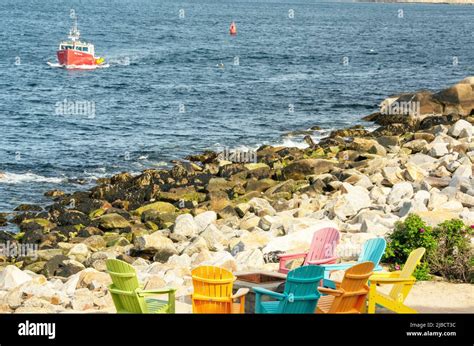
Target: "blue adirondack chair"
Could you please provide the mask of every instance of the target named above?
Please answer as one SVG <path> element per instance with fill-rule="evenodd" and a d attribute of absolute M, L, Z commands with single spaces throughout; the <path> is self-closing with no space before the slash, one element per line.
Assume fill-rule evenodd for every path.
<path fill-rule="evenodd" d="M 291 270 L 287 276 L 284 292 L 280 293 L 274 292 L 263 288 L 257 287 L 252 288 L 256 295 L 255 309 L 255 313 L 314 313 L 320 296 L 318 289 L 319 284 L 323 277 L 324 268 L 314 265 L 308 265 Z M 262 296 L 267 296 L 274 300 L 266 301 L 262 300 Z"/>
<path fill-rule="evenodd" d="M 335 288 L 335 284 L 329 278 L 331 271 L 346 270 L 351 267 L 358 264 L 369 261 L 374 263 L 374 271 L 379 271 L 383 269 L 379 264 L 385 250 L 386 246 L 386 242 L 384 238 L 373 238 L 368 240 L 364 243 L 363 248 L 358 258 L 357 262 L 335 264 L 319 265 L 324 268 L 324 277 L 323 286 L 333 288 Z"/>

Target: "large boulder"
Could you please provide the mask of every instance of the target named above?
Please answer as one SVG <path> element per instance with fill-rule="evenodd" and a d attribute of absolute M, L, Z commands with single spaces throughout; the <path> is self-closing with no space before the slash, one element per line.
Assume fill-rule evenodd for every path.
<path fill-rule="evenodd" d="M 199 214 L 194 217 L 194 221 L 197 225 L 199 229 L 199 233 L 205 230 L 207 226 L 217 221 L 217 215 L 215 211 L 206 211 L 204 212 Z"/>
<path fill-rule="evenodd" d="M 9 265 L 3 269 L 0 273 L 0 290 L 10 290 L 27 282 L 33 279 L 32 277 L 15 266 Z"/>
<path fill-rule="evenodd" d="M 208 246 L 208 241 L 202 236 L 196 236 L 191 242 L 188 246 L 184 249 L 183 254 L 187 254 L 188 256 L 192 256 L 193 254 L 203 252 L 201 251 L 211 250 Z M 213 243 L 213 245 L 215 244 L 217 243 Z"/>
<path fill-rule="evenodd" d="M 149 210 L 155 210 L 161 213 L 173 213 L 176 211 L 176 207 L 172 204 L 167 202 L 163 202 L 159 201 L 160 202 L 156 202 L 142 206 L 135 210 L 135 212 L 139 215 L 141 215 L 144 211 Z"/>
<path fill-rule="evenodd" d="M 370 207 L 371 201 L 368 190 L 363 187 L 359 186 L 353 186 L 347 183 L 342 184 L 342 189 L 345 193 L 338 197 L 334 205 L 334 213 L 339 219 L 344 220 L 352 216 L 356 215 L 359 210 Z"/>
<path fill-rule="evenodd" d="M 472 137 L 473 136 L 474 126 L 472 125 L 468 122 L 462 119 L 460 119 L 451 127 L 448 133 L 453 137 L 458 138 Z"/>
<path fill-rule="evenodd" d="M 202 261 L 198 261 L 199 265 L 207 266 L 205 265 L 217 266 L 233 272 L 237 270 L 237 264 L 233 256 L 229 252 L 225 251 L 221 251 L 214 253 L 206 253 L 204 250 L 202 253 L 196 254 L 193 257 L 194 260 L 196 255 L 197 256 L 201 255 L 205 253 L 210 257 Z"/>
<path fill-rule="evenodd" d="M 236 259 L 238 270 L 240 271 L 256 269 L 261 269 L 264 267 L 265 263 L 262 251 L 258 249 L 250 249 L 252 250 L 247 250 L 240 252 L 236 255 Z"/>
<path fill-rule="evenodd" d="M 45 275 L 49 277 L 56 276 L 68 277 L 84 269 L 85 267 L 84 265 L 77 261 L 69 259 L 67 256 L 61 255 L 57 255 L 52 258 L 48 261 L 47 261 L 45 265 L 44 270 Z"/>
<path fill-rule="evenodd" d="M 20 227 L 21 232 L 38 231 L 45 233 L 48 232 L 54 228 L 56 227 L 56 225 L 50 221 L 46 219 L 42 218 L 35 218 L 31 219 L 26 219 L 21 222 Z"/>
<path fill-rule="evenodd" d="M 175 223 L 173 230 L 173 233 L 177 235 L 185 237 L 190 238 L 196 235 L 197 235 L 200 230 L 200 229 L 199 225 L 195 222 L 193 216 L 190 214 L 182 214 L 177 217 Z"/>
<path fill-rule="evenodd" d="M 289 179 L 300 180 L 304 179 L 307 175 L 316 175 L 320 174 L 327 173 L 334 167 L 334 162 L 329 160 L 321 159 L 302 159 L 291 163 L 283 169 L 283 174 L 287 180 Z"/>
<path fill-rule="evenodd" d="M 259 216 L 270 215 L 275 215 L 276 211 L 271 205 L 268 201 L 262 198 L 252 198 L 249 202 L 249 204 L 253 210 L 255 214 Z"/>
<path fill-rule="evenodd" d="M 466 79 L 463 82 L 456 84 L 433 95 L 433 99 L 434 99 L 443 104 L 444 108 L 444 113 L 447 114 L 454 112 L 464 116 L 468 116 L 474 108 L 474 94 L 472 84 L 468 83 Z"/>
<path fill-rule="evenodd" d="M 220 251 L 224 249 L 223 243 L 224 244 L 226 243 L 226 239 L 225 237 L 215 225 L 211 224 L 209 224 L 206 228 L 200 235 L 206 242 L 207 244 L 207 248 L 212 251 Z"/>
<path fill-rule="evenodd" d="M 122 216 L 116 213 L 110 213 L 112 214 L 107 214 L 100 217 L 99 222 L 100 227 L 107 230 L 112 229 L 123 229 L 129 227 L 130 227 L 130 225 L 129 221 Z"/>
<path fill-rule="evenodd" d="M 187 186 L 185 187 L 173 188 L 166 192 L 160 192 L 158 198 L 164 201 L 174 203 L 182 201 L 188 201 L 203 202 L 207 196 L 203 193 L 197 192 L 194 186 Z"/>
<path fill-rule="evenodd" d="M 134 241 L 135 249 L 139 251 L 151 253 L 158 254 L 162 262 L 166 262 L 167 259 L 173 255 L 179 254 L 172 241 L 168 238 L 164 236 L 158 231 L 148 235 L 147 234 L 140 236 L 136 237 Z"/>
<path fill-rule="evenodd" d="M 68 254 L 69 257 L 80 262 L 84 262 L 87 258 L 89 256 L 90 252 L 86 244 L 82 243 L 73 246 L 70 250 Z"/>
<path fill-rule="evenodd" d="M 408 182 L 402 182 L 394 185 L 387 198 L 387 202 L 392 208 L 392 210 L 398 208 L 402 204 L 404 200 L 409 200 L 413 196 L 414 192 L 412 184 Z"/>

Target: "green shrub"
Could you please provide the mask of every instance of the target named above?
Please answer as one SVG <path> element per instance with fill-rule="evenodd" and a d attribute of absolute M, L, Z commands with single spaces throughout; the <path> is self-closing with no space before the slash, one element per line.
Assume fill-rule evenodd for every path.
<path fill-rule="evenodd" d="M 442 223 L 435 228 L 433 232 L 437 242 L 437 246 L 435 250 L 429 258 L 431 273 L 438 274 L 449 280 L 474 283 L 473 267 L 474 261 L 473 251 L 471 247 L 471 237 L 473 233 L 472 228 L 467 226 L 460 220 L 453 219 Z"/>
<path fill-rule="evenodd" d="M 384 255 L 384 261 L 390 264 L 393 270 L 399 270 L 406 261 L 410 253 L 417 248 L 424 247 L 426 252 L 420 263 L 415 270 L 414 275 L 418 280 L 429 280 L 430 276 L 430 268 L 427 260 L 436 247 L 436 241 L 433 235 L 433 230 L 417 215 L 411 214 L 402 222 L 396 222 L 394 231 L 389 237 L 386 251 Z"/>

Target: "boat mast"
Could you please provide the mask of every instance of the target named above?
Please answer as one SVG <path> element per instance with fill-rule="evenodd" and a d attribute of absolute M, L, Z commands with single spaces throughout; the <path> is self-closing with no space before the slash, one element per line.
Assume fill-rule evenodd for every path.
<path fill-rule="evenodd" d="M 80 31 L 78 30 L 77 23 L 77 16 L 75 16 L 73 20 L 74 20 L 73 25 L 69 33 L 69 35 L 68 37 L 72 40 L 74 45 L 75 45 L 75 42 L 79 40 L 80 36 Z"/>

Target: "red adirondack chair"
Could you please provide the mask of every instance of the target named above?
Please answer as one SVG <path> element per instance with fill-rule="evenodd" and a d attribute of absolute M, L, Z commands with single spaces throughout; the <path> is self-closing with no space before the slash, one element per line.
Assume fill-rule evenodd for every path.
<path fill-rule="evenodd" d="M 280 262 L 279 269 L 279 273 L 288 273 L 290 269 L 286 267 L 288 261 L 300 258 L 304 258 L 303 265 L 310 265 L 331 264 L 336 262 L 337 258 L 336 251 L 336 247 L 339 242 L 340 234 L 337 229 L 329 227 L 330 228 L 324 228 L 319 230 L 314 233 L 311 245 L 309 251 L 304 253 L 290 254 L 285 254 L 279 255 Z"/>

